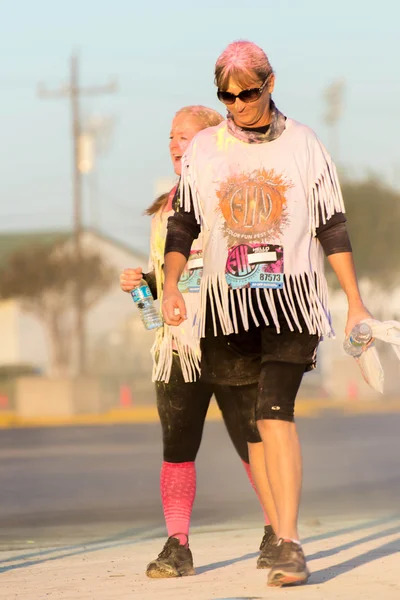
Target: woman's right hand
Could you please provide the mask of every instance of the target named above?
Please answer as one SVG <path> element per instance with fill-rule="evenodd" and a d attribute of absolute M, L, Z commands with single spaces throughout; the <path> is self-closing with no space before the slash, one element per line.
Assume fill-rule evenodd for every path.
<path fill-rule="evenodd" d="M 139 267 L 135 269 L 124 269 L 120 275 L 120 286 L 123 292 L 131 292 L 135 288 L 139 286 L 142 279 L 143 279 L 143 274 L 142 269 L 143 268 Z"/>
<path fill-rule="evenodd" d="M 172 326 L 178 326 L 186 320 L 187 318 L 185 302 L 181 293 L 176 286 L 172 286 L 171 288 L 165 287 L 163 292 L 162 311 L 165 323 Z"/>

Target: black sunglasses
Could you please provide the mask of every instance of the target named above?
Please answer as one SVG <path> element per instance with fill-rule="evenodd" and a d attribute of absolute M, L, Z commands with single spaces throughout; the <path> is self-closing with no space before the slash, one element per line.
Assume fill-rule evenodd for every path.
<path fill-rule="evenodd" d="M 260 88 L 255 88 L 243 90 L 237 95 L 226 91 L 222 91 L 218 89 L 217 94 L 218 99 L 222 102 L 227 105 L 231 105 L 235 103 L 235 102 L 238 97 L 242 102 L 247 103 L 254 102 L 259 99 L 262 94 L 267 83 L 269 78 L 269 75 L 263 83 Z"/>

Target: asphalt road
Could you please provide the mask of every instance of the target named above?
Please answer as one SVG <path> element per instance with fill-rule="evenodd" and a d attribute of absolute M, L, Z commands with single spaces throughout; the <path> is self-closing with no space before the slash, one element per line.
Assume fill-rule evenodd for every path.
<path fill-rule="evenodd" d="M 163 532 L 163 527 L 158 478 L 161 461 L 160 427 L 157 423 L 98 427 L 83 427 L 12 429 L 0 431 L 0 548 L 21 548 L 31 543 L 46 545 L 134 534 L 138 532 Z M 330 516 L 342 518 L 400 514 L 400 413 L 299 419 L 298 424 L 302 443 L 305 471 L 301 518 L 309 521 Z M 262 516 L 256 499 L 222 424 L 208 421 L 197 463 L 198 473 L 197 495 L 192 522 L 194 526 L 225 528 L 232 522 L 253 525 L 259 522 L 262 529 Z"/>

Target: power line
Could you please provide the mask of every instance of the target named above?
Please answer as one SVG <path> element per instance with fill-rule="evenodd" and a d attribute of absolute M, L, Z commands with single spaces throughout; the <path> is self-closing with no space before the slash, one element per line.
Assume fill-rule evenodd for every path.
<path fill-rule="evenodd" d="M 77 262 L 79 266 L 82 255 L 81 240 L 82 224 L 82 175 L 80 167 L 80 145 L 82 130 L 81 126 L 80 103 L 81 96 L 97 96 L 115 92 L 117 88 L 116 80 L 111 80 L 108 84 L 83 87 L 79 86 L 79 56 L 75 53 L 71 56 L 70 63 L 69 83 L 51 91 L 42 84 L 38 84 L 38 94 L 40 98 L 53 99 L 66 98 L 70 100 L 73 147 L 73 216 L 75 249 Z M 78 269 L 76 281 L 75 298 L 76 322 L 77 357 L 76 371 L 78 376 L 84 374 L 86 369 L 86 347 L 83 296 L 83 288 Z"/>

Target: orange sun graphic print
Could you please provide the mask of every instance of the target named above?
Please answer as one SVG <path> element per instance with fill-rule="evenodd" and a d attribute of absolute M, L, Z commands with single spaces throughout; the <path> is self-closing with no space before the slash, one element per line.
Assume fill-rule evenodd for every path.
<path fill-rule="evenodd" d="M 249 173 L 244 173 L 232 175 L 225 181 L 221 183 L 217 193 L 219 201 L 219 208 L 224 218 L 224 233 L 228 240 L 228 245 L 259 240 L 279 240 L 281 236 L 283 227 L 288 223 L 286 191 L 292 187 L 292 183 L 285 180 L 283 175 L 276 174 L 274 170 L 266 170 L 262 168 Z"/>

